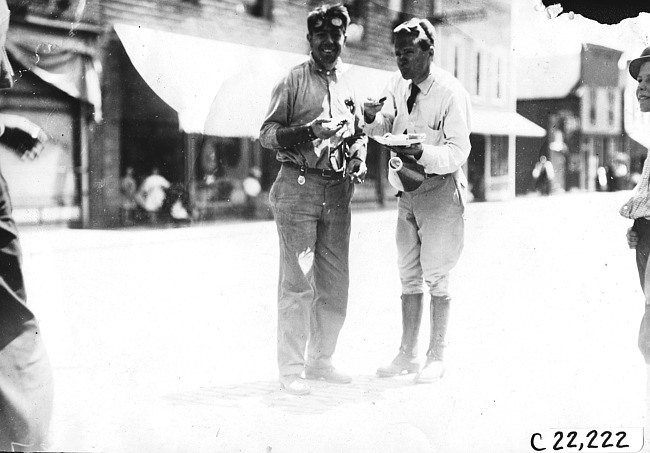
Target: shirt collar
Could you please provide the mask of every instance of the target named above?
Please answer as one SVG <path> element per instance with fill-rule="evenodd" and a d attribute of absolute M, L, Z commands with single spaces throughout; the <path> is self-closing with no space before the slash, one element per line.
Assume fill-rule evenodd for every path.
<path fill-rule="evenodd" d="M 429 75 L 421 82 L 417 84 L 416 84 L 420 90 L 421 93 L 425 95 L 429 92 L 435 81 L 435 69 L 433 64 L 431 64 Z"/>
<path fill-rule="evenodd" d="M 333 74 L 337 74 L 341 72 L 343 63 L 342 62 L 342 58 L 338 57 L 334 67 L 332 70 L 327 70 L 322 68 L 315 60 L 312 53 L 310 51 L 310 63 L 314 71 L 319 73 L 328 75 Z"/>

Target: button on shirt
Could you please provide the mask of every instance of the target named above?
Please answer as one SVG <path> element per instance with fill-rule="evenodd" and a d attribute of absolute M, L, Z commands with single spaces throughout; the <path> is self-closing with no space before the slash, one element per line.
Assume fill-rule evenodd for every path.
<path fill-rule="evenodd" d="M 633 195 L 620 209 L 619 213 L 624 217 L 631 219 L 635 219 L 645 217 L 650 219 L 650 150 L 649 150 L 643 167 L 641 180 L 635 188 Z"/>
<path fill-rule="evenodd" d="M 336 149 L 346 137 L 354 136 L 355 126 L 359 124 L 362 114 L 361 107 L 348 74 L 349 65 L 344 65 L 339 58 L 333 71 L 320 68 L 311 56 L 309 60 L 291 69 L 289 73 L 278 82 L 273 90 L 269 110 L 260 132 L 260 144 L 266 148 L 277 149 L 277 159 L 282 162 L 290 162 L 300 165 L 305 164 L 311 168 L 334 169 L 330 157 L 330 150 Z M 327 140 L 320 139 L 286 148 L 280 146 L 276 137 L 277 130 L 284 127 L 305 125 L 317 118 L 326 118 L 347 119 L 348 123 L 334 136 Z M 365 161 L 367 137 L 359 137 L 350 146 L 349 154 Z M 341 164 L 343 157 L 343 147 L 339 147 L 334 159 Z"/>
<path fill-rule="evenodd" d="M 423 153 L 418 163 L 424 167 L 426 173 L 447 174 L 455 172 L 467 161 L 471 147 L 469 138 L 471 127 L 471 106 L 469 94 L 452 75 L 432 64 L 429 76 L 419 84 L 420 92 L 417 96 L 412 111 L 408 113 L 407 102 L 410 92 L 411 81 L 403 79 L 399 71 L 390 79 L 385 94 L 387 100 L 382 111 L 377 114 L 373 123 L 364 125 L 364 131 L 369 135 L 382 135 L 387 132 L 402 134 L 405 130 L 409 133 L 426 133 L 426 139 L 423 145 Z"/>

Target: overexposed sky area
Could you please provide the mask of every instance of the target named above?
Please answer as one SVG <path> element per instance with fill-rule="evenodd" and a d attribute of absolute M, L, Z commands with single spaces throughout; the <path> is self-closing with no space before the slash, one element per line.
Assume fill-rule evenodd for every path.
<path fill-rule="evenodd" d="M 513 14 L 513 48 L 516 57 L 524 58 L 577 53 L 582 43 L 591 43 L 617 49 L 624 52 L 623 60 L 637 57 L 645 47 L 650 45 L 650 13 L 644 13 L 635 18 L 626 19 L 615 25 L 605 25 L 576 14 L 572 20 L 568 14 L 562 14 L 557 17 L 549 19 L 545 11 L 535 7 L 540 3 L 535 0 L 515 0 Z"/>

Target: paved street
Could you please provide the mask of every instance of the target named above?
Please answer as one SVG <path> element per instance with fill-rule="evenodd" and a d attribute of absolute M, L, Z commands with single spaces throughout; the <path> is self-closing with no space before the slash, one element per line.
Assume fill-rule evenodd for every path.
<path fill-rule="evenodd" d="M 175 229 L 108 231 L 22 228 L 29 302 L 39 318 L 54 368 L 56 390 L 50 449 L 54 451 L 141 452 L 237 452 L 256 453 L 351 452 L 529 453 L 531 434 L 557 428 L 641 428 L 645 417 L 645 366 L 635 344 L 643 306 L 633 254 L 627 247 L 624 234 L 629 222 L 617 215 L 617 209 L 629 196 L 629 191 L 518 198 L 510 202 L 474 203 L 467 207 L 465 251 L 452 277 L 453 302 L 449 330 L 448 371 L 441 383 L 414 386 L 410 377 L 386 380 L 374 377 L 376 367 L 391 359 L 397 351 L 401 325 L 394 241 L 394 209 L 353 212 L 350 306 L 334 363 L 355 377 L 347 387 L 316 383 L 311 396 L 295 397 L 279 392 L 275 359 L 276 297 L 278 249 L 274 222 L 228 222 Z M 421 351 L 426 350 L 428 328 L 425 315 L 421 339 Z"/>

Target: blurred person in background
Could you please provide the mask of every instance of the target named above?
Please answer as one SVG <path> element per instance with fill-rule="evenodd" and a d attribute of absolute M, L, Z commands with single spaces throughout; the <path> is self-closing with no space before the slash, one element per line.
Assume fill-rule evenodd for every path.
<path fill-rule="evenodd" d="M 283 164 L 269 194 L 280 243 L 280 263 L 278 297 L 278 358 L 280 387 L 289 394 L 304 395 L 310 393 L 310 386 L 303 378 L 341 384 L 351 383 L 351 377 L 333 367 L 332 358 L 347 313 L 349 279 L 349 244 L 351 228 L 350 204 L 354 191 L 354 183 L 361 183 L 366 173 L 365 163 L 367 139 L 360 134 L 360 105 L 348 75 L 348 67 L 340 59 L 350 18 L 346 8 L 339 4 L 322 6 L 310 12 L 307 18 L 308 40 L 311 51 L 309 59 L 293 68 L 274 87 L 268 112 L 259 134 L 262 147 L 277 150 L 277 159 Z"/>
<path fill-rule="evenodd" d="M 137 202 L 148 212 L 150 222 L 154 224 L 158 223 L 159 215 L 165 201 L 166 195 L 166 190 L 170 188 L 171 184 L 167 179 L 160 175 L 158 167 L 153 166 L 150 176 L 146 177 L 140 186 L 136 195 Z"/>
<path fill-rule="evenodd" d="M 396 27 L 393 32 L 395 56 L 399 72 L 394 75 L 383 95 L 390 105 L 385 109 L 383 100 L 364 103 L 365 132 L 372 136 L 382 135 L 388 132 L 395 134 L 426 134 L 426 141 L 407 147 L 391 148 L 392 152 L 410 155 L 423 167 L 424 181 L 414 190 L 401 192 L 398 201 L 398 214 L 396 234 L 399 273 L 401 282 L 402 334 L 399 352 L 389 364 L 378 368 L 377 376 L 388 377 L 415 372 L 415 383 L 430 383 L 442 377 L 445 370 L 443 363 L 451 298 L 448 286 L 451 271 L 459 260 L 464 244 L 464 215 L 467 181 L 462 168 L 470 153 L 470 127 L 471 105 L 469 95 L 456 78 L 433 63 L 437 32 L 428 20 L 414 18 Z M 423 308 L 425 282 L 430 296 L 430 333 L 425 365 L 421 370 L 417 357 L 417 343 Z"/>
<path fill-rule="evenodd" d="M 121 215 L 120 222 L 122 226 L 132 225 L 134 221 L 135 210 L 137 209 L 136 195 L 137 191 L 137 184 L 134 175 L 134 170 L 132 166 L 127 167 L 124 175 L 120 182 L 120 190 L 122 198 L 121 209 Z"/>
<path fill-rule="evenodd" d="M 620 212 L 621 216 L 634 220 L 633 224 L 627 231 L 627 239 L 629 247 L 636 250 L 636 261 L 640 282 L 645 298 L 645 309 L 639 331 L 638 346 L 647 364 L 650 364 L 650 266 L 648 266 L 648 260 L 650 256 L 650 160 L 647 156 L 643 167 L 641 180 L 636 186 L 632 197 L 621 207 Z M 629 73 L 638 83 L 636 94 L 641 112 L 650 112 L 650 47 L 646 47 L 640 57 L 631 61 L 629 67 Z"/>
<path fill-rule="evenodd" d="M 552 164 L 545 155 L 541 155 L 538 162 L 535 165 L 532 174 L 536 191 L 543 195 L 550 195 L 552 191 L 552 186 L 555 175 L 554 169 Z"/>
<path fill-rule="evenodd" d="M 44 450 L 50 423 L 53 400 L 53 380 L 50 362 L 43 342 L 41 330 L 34 314 L 26 305 L 26 293 L 22 270 L 22 253 L 17 230 L 12 214 L 12 206 L 6 181 L 0 173 L 0 451 L 25 451 Z M 41 151 L 47 137 L 39 127 L 31 123 L 14 128 L 10 116 L 0 115 L 0 136 L 12 130 L 12 147 L 25 158 L 36 158 Z M 5 46 L 10 14 L 6 0 L 0 0 L 0 88 L 4 89 L 12 87 L 12 70 L 5 52 Z"/>

